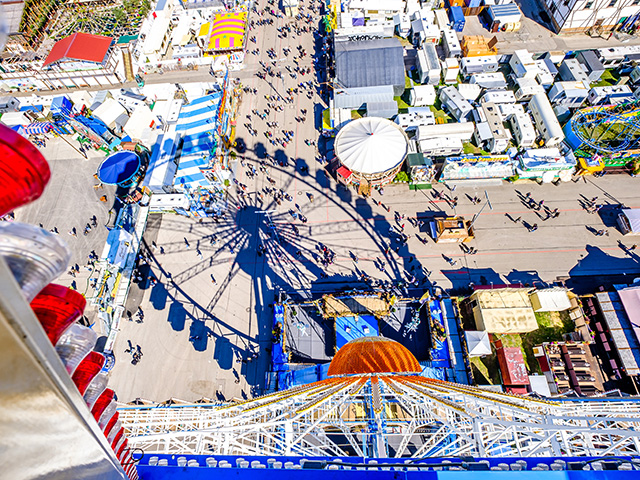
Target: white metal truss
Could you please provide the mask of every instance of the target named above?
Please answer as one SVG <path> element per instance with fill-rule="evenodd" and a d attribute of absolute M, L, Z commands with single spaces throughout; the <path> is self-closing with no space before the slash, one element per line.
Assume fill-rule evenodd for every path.
<path fill-rule="evenodd" d="M 501 393 L 414 376 L 392 375 L 374 375 L 333 378 L 239 403 L 225 405 L 199 404 L 163 407 L 121 407 L 118 412 L 131 446 L 141 448 L 148 453 L 234 455 L 357 456 L 369 457 L 494 456 L 506 457 L 640 455 L 640 401 L 593 400 L 551 401 Z"/>

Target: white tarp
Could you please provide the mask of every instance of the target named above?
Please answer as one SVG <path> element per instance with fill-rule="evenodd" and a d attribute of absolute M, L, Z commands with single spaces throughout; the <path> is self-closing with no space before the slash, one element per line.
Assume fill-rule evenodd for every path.
<path fill-rule="evenodd" d="M 395 167 L 403 161 L 408 152 L 408 140 L 402 129 L 397 125 L 389 120 L 379 117 L 361 118 L 348 123 L 339 131 L 335 141 L 335 151 L 336 155 L 343 165 L 355 172 L 366 174 L 382 173 Z"/>
<path fill-rule="evenodd" d="M 84 90 L 77 90 L 70 93 L 69 97 L 73 104 L 74 108 L 79 113 L 83 106 L 89 108 L 92 104 L 94 100 L 94 95 L 91 93 Z"/>
<path fill-rule="evenodd" d="M 104 259 L 109 263 L 124 269 L 125 267 L 128 254 L 132 249 L 132 242 L 133 238 L 132 234 L 122 229 L 112 229 L 109 233 L 103 252 L 102 257 Z"/>
<path fill-rule="evenodd" d="M 552 288 L 537 290 L 530 295 L 531 300 L 534 311 L 541 312 L 559 312 L 567 310 L 571 308 L 571 302 L 567 294 L 567 290 L 559 287 Z"/>
<path fill-rule="evenodd" d="M 627 219 L 631 229 L 631 233 L 636 234 L 640 234 L 640 209 L 622 209 L 622 213 Z"/>
<path fill-rule="evenodd" d="M 545 397 L 550 397 L 551 393 L 547 379 L 545 375 L 529 375 L 529 380 L 532 391 L 537 393 Z"/>
<path fill-rule="evenodd" d="M 489 333 L 486 331 L 465 331 L 465 335 L 467 343 L 470 358 L 471 357 L 475 357 L 487 355 L 492 355 L 491 344 L 489 338 Z"/>

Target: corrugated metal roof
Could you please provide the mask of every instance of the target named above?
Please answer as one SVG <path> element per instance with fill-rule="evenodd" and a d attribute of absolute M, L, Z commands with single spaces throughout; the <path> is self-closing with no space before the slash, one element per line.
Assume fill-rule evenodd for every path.
<path fill-rule="evenodd" d="M 637 339 L 634 334 L 619 296 L 616 292 L 598 292 L 596 296 L 612 338 L 621 360 L 624 368 L 629 375 L 636 375 L 640 374 L 640 346 Z"/>
<path fill-rule="evenodd" d="M 634 286 L 617 290 L 630 323 L 631 328 L 637 341 L 640 343 L 640 286 Z"/>
<path fill-rule="evenodd" d="M 366 106 L 368 116 L 376 116 L 386 118 L 390 118 L 398 113 L 398 106 L 396 102 L 392 100 L 393 101 L 372 102 L 368 102 Z"/>
<path fill-rule="evenodd" d="M 5 21 L 8 34 L 15 34 L 20 32 L 20 25 L 25 5 L 25 1 L 0 1 L 0 7 L 3 11 L 4 21 Z"/>
<path fill-rule="evenodd" d="M 334 104 L 335 108 L 357 108 L 369 102 L 384 102 L 393 100 L 393 87 L 389 85 L 382 85 L 384 86 L 379 86 L 356 88 L 351 88 L 343 90 L 336 90 L 334 94 Z"/>
<path fill-rule="evenodd" d="M 522 13 L 519 7 L 514 3 L 508 3 L 510 4 L 495 5 L 489 6 L 489 13 L 492 19 L 499 17 L 513 15 L 521 15 Z"/>
<path fill-rule="evenodd" d="M 624 216 L 628 219 L 631 230 L 632 233 L 636 234 L 640 233 L 640 209 L 623 209 L 622 212 Z"/>
<path fill-rule="evenodd" d="M 529 385 L 529 378 L 521 348 L 515 347 L 505 347 L 497 349 L 497 355 L 504 385 Z"/>
<path fill-rule="evenodd" d="M 571 303 L 568 297 L 566 289 L 558 287 L 538 290 L 532 293 L 531 296 L 532 303 L 535 311 L 545 312 L 552 311 L 564 311 L 571 308 Z"/>
<path fill-rule="evenodd" d="M 336 83 L 343 88 L 390 85 L 405 85 L 405 71 L 402 46 L 397 39 L 380 39 L 360 42 L 336 42 L 335 46 L 336 70 Z"/>

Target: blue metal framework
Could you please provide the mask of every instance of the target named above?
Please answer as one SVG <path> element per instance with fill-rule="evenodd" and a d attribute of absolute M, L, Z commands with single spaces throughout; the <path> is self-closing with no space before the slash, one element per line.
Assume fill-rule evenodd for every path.
<path fill-rule="evenodd" d="M 576 111 L 570 122 L 570 129 L 583 144 L 591 148 L 595 154 L 606 155 L 640 148 L 640 100 L 616 105 L 608 105 L 592 107 Z"/>

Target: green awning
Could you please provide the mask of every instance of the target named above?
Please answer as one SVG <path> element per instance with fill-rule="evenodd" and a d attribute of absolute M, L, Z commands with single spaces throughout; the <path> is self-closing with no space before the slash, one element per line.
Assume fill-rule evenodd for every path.
<path fill-rule="evenodd" d="M 119 37 L 116 43 L 121 45 L 123 44 L 127 44 L 138 39 L 138 35 L 124 35 Z"/>

